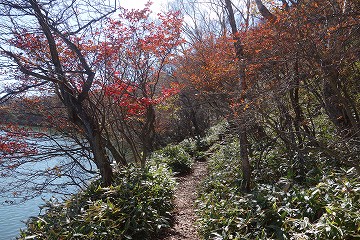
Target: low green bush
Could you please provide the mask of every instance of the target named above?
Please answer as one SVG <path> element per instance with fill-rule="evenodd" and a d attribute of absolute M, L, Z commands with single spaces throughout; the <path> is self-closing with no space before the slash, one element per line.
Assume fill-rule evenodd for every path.
<path fill-rule="evenodd" d="M 300 184 L 288 177 L 286 171 L 281 178 L 270 177 L 270 174 L 254 176 L 258 181 L 250 194 L 241 193 L 241 163 L 238 154 L 239 145 L 237 141 L 221 146 L 220 144 L 209 161 L 209 174 L 202 184 L 196 205 L 200 232 L 204 239 L 306 239 L 360 239 L 360 178 L 354 169 L 343 170 L 334 168 L 318 173 L 312 180 L 310 185 L 306 182 Z M 274 180 L 278 182 L 266 183 L 262 178 Z"/>
<path fill-rule="evenodd" d="M 159 163 L 164 163 L 170 167 L 174 173 L 183 174 L 190 173 L 193 162 L 192 158 L 189 153 L 184 150 L 180 145 L 169 145 L 157 151 L 152 154 L 151 160 L 158 164 Z"/>
<path fill-rule="evenodd" d="M 310 188 L 304 188 L 300 186 L 294 186 L 286 195 L 282 200 L 284 204 L 277 210 L 283 212 L 283 225 L 284 231 L 294 235 L 303 236 L 307 239 L 360 239 L 360 182 L 359 177 L 354 168 L 347 170 L 335 170 L 331 173 L 323 176 L 317 185 Z"/>
<path fill-rule="evenodd" d="M 197 154 L 198 150 L 198 143 L 197 145 L 198 140 L 191 138 L 187 138 L 180 142 L 178 145 L 180 147 L 186 152 L 190 154 L 190 156 L 195 156 Z"/>
<path fill-rule="evenodd" d="M 103 188 L 99 186 L 98 182 L 94 182 L 87 190 L 76 195 L 63 203 L 59 203 L 56 201 L 50 201 L 45 204 L 45 214 L 30 219 L 27 224 L 27 229 L 21 233 L 20 239 L 137 239 L 149 239 L 161 229 L 169 227 L 170 223 L 170 212 L 173 208 L 172 200 L 175 182 L 167 166 L 158 163 L 157 167 L 151 166 L 144 170 L 133 166 L 118 172 L 114 185 L 108 188 Z"/>
<path fill-rule="evenodd" d="M 179 143 L 178 145 L 182 148 L 188 153 L 189 153 L 192 158 L 196 161 L 206 161 L 207 156 L 206 152 L 203 151 L 206 149 L 210 147 L 206 145 L 207 146 L 202 145 L 205 143 L 199 138 L 194 139 L 192 138 L 188 138 Z"/>

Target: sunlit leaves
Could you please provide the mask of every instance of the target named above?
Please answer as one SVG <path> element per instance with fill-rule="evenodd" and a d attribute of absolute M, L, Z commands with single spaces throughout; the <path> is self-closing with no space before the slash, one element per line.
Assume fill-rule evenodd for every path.
<path fill-rule="evenodd" d="M 28 239 L 35 235 L 44 239 L 51 239 L 55 238 L 68 239 L 76 238 L 87 239 L 149 239 L 161 230 L 170 226 L 170 212 L 173 208 L 172 200 L 175 184 L 175 180 L 171 175 L 169 170 L 163 163 L 156 166 L 152 166 L 147 169 L 142 169 L 133 167 L 120 171 L 117 178 L 112 186 L 108 188 L 103 188 L 96 182 L 92 183 L 89 188 L 61 204 L 57 200 L 46 201 L 42 207 L 43 211 L 41 216 L 31 218 L 27 223 L 27 229 L 21 232 L 21 239 Z"/>
<path fill-rule="evenodd" d="M 210 92 L 232 92 L 238 81 L 237 72 L 237 60 L 234 52 L 231 38 L 226 36 L 218 38 L 210 35 L 201 41 L 194 43 L 191 48 L 185 51 L 183 57 L 179 59 L 180 67 L 178 71 L 178 76 L 188 80 L 196 88 L 201 91 Z"/>

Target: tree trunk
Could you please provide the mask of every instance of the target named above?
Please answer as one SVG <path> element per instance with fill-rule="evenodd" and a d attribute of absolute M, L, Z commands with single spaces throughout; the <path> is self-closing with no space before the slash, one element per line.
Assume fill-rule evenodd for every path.
<path fill-rule="evenodd" d="M 95 132 L 90 138 L 90 144 L 94 157 L 94 161 L 97 167 L 100 171 L 103 186 L 107 187 L 111 185 L 113 181 L 113 172 L 110 161 L 109 160 L 106 154 L 105 147 L 102 140 L 101 134 L 96 132 L 96 129 Z"/>
<path fill-rule="evenodd" d="M 306 136 L 312 139 L 313 141 L 315 137 L 312 133 L 307 125 L 304 121 L 305 120 L 304 115 L 302 108 L 300 104 L 300 96 L 299 98 L 300 85 L 299 64 L 298 60 L 297 58 L 294 67 L 294 71 L 295 75 L 293 81 L 293 83 L 289 92 L 291 105 L 293 110 L 295 114 L 294 121 L 294 126 L 296 134 L 298 141 L 298 145 L 301 150 L 303 147 L 303 140 L 304 142 Z"/>
<path fill-rule="evenodd" d="M 266 7 L 262 2 L 261 0 L 255 0 L 257 7 L 260 13 L 265 19 L 269 21 L 273 21 L 277 19 L 276 18 Z"/>
<path fill-rule="evenodd" d="M 57 30 L 52 24 L 49 24 L 49 19 L 44 15 L 40 5 L 36 0 L 30 0 L 29 2 L 31 7 L 34 11 L 39 24 L 47 40 L 51 57 L 52 63 L 54 67 L 54 74 L 58 79 L 54 83 L 56 86 L 57 94 L 67 109 L 70 120 L 85 131 L 85 136 L 89 142 L 91 150 L 94 156 L 94 162 L 100 171 L 104 187 L 105 186 L 109 186 L 112 182 L 113 175 L 111 166 L 105 151 L 105 144 L 103 144 L 98 125 L 91 116 L 87 113 L 83 102 L 86 99 L 90 99 L 88 93 L 92 84 L 95 74 L 85 60 L 85 58 L 75 44 L 74 44 Z M 55 39 L 54 33 L 58 35 L 67 45 L 71 49 L 75 52 L 87 77 L 81 92 L 77 94 L 77 90 L 69 87 L 67 79 L 63 69 Z"/>
<path fill-rule="evenodd" d="M 141 160 L 141 167 L 145 167 L 147 158 L 153 149 L 155 136 L 155 111 L 153 106 L 148 106 L 147 109 L 146 113 L 144 126 L 143 126 L 141 135 L 141 139 L 143 147 L 143 152 Z"/>
<path fill-rule="evenodd" d="M 242 171 L 243 175 L 242 190 L 246 192 L 250 192 L 251 188 L 251 166 L 249 161 L 248 142 L 247 133 L 243 123 L 241 123 L 240 131 L 239 136 L 240 152 L 240 156 L 242 164 Z"/>
<path fill-rule="evenodd" d="M 102 140 L 105 144 L 106 142 L 106 147 L 110 152 L 113 158 L 118 165 L 123 166 L 127 166 L 128 164 L 126 158 L 122 155 L 120 153 L 115 147 L 111 141 L 112 140 L 107 139 L 103 137 L 102 136 Z"/>
<path fill-rule="evenodd" d="M 232 31 L 234 42 L 234 47 L 236 54 L 236 56 L 239 62 L 239 92 L 240 96 L 239 100 L 240 104 L 245 102 L 245 93 L 247 86 L 245 77 L 244 55 L 241 40 L 238 35 L 238 33 L 231 1 L 229 0 L 225 0 L 226 8 L 228 12 L 228 16 L 230 24 Z M 240 123 L 238 127 L 239 131 L 240 153 L 241 160 L 242 164 L 242 169 L 243 177 L 242 190 L 246 192 L 250 192 L 251 182 L 251 166 L 249 161 L 248 144 L 249 146 L 247 135 L 247 130 L 245 122 L 246 122 L 244 108 L 240 106 L 239 113 Z"/>
<path fill-rule="evenodd" d="M 325 77 L 323 83 L 323 94 L 326 112 L 331 120 L 338 128 L 342 133 L 342 135 L 346 137 L 351 135 L 355 136 L 360 137 L 357 129 L 359 125 L 355 118 L 349 103 L 352 99 L 345 99 L 341 93 L 341 91 L 338 85 L 339 74 L 335 67 L 331 62 L 331 60 L 325 60 L 322 65 L 322 69 L 324 73 Z"/>

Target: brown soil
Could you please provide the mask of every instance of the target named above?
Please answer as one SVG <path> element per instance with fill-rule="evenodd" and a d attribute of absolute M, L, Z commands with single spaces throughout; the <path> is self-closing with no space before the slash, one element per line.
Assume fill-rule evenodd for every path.
<path fill-rule="evenodd" d="M 207 172 L 206 162 L 195 162 L 192 173 L 185 176 L 177 177 L 178 185 L 175 191 L 175 209 L 173 213 L 174 217 L 174 224 L 172 228 L 165 232 L 163 236 L 159 239 L 166 240 L 199 240 L 200 238 L 197 232 L 197 229 L 195 223 L 196 219 L 196 215 L 194 211 L 194 205 L 196 197 L 197 187 L 200 182 L 206 174 Z"/>

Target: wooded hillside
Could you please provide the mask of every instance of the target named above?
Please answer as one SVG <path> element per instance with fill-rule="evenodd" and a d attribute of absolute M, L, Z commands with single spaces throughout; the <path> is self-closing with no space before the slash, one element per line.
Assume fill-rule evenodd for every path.
<path fill-rule="evenodd" d="M 30 138 L 47 138 L 54 143 L 54 148 L 47 148 L 48 152 L 67 155 L 71 164 L 62 163 L 47 173 L 56 178 L 65 173 L 71 180 L 76 173 L 69 170 L 76 166 L 84 171 L 101 177 L 97 184 L 106 189 L 100 193 L 91 188 L 88 193 L 113 202 L 107 189 L 124 183 L 117 177 L 124 174 L 132 180 L 133 165 L 145 170 L 146 179 L 151 176 L 154 165 L 162 163 L 176 172 L 186 169 L 190 172 L 192 159 L 206 159 L 209 163 L 209 174 L 201 186 L 197 205 L 199 231 L 205 239 L 355 239 L 359 237 L 358 213 L 359 187 L 357 178 L 360 172 L 360 2 L 356 0 L 283 0 L 279 1 L 251 0 L 212 0 L 207 2 L 183 0 L 169 2 L 168 11 L 156 15 L 151 12 L 150 2 L 141 10 L 128 10 L 120 7 L 114 2 L 91 1 L 23 0 L 15 2 L 0 0 L 0 29 L 1 56 L 8 60 L 0 69 L 9 69 L 2 75 L 16 80 L 1 97 L 0 123 L 3 134 L 0 138 L 0 167 L 7 174 L 28 162 L 46 160 L 44 152 Z M 28 129 L 19 129 L 15 124 L 46 125 L 72 144 L 60 145 L 53 135 Z M 148 237 L 158 232 L 142 222 L 129 230 L 136 237 L 142 227 Z M 12 98 L 30 91 L 46 92 L 45 96 Z M 125 219 L 121 224 L 128 228 L 130 223 Z M 117 229 L 108 234 L 113 237 L 118 235 Z M 64 236 L 76 236 L 67 231 Z"/>

